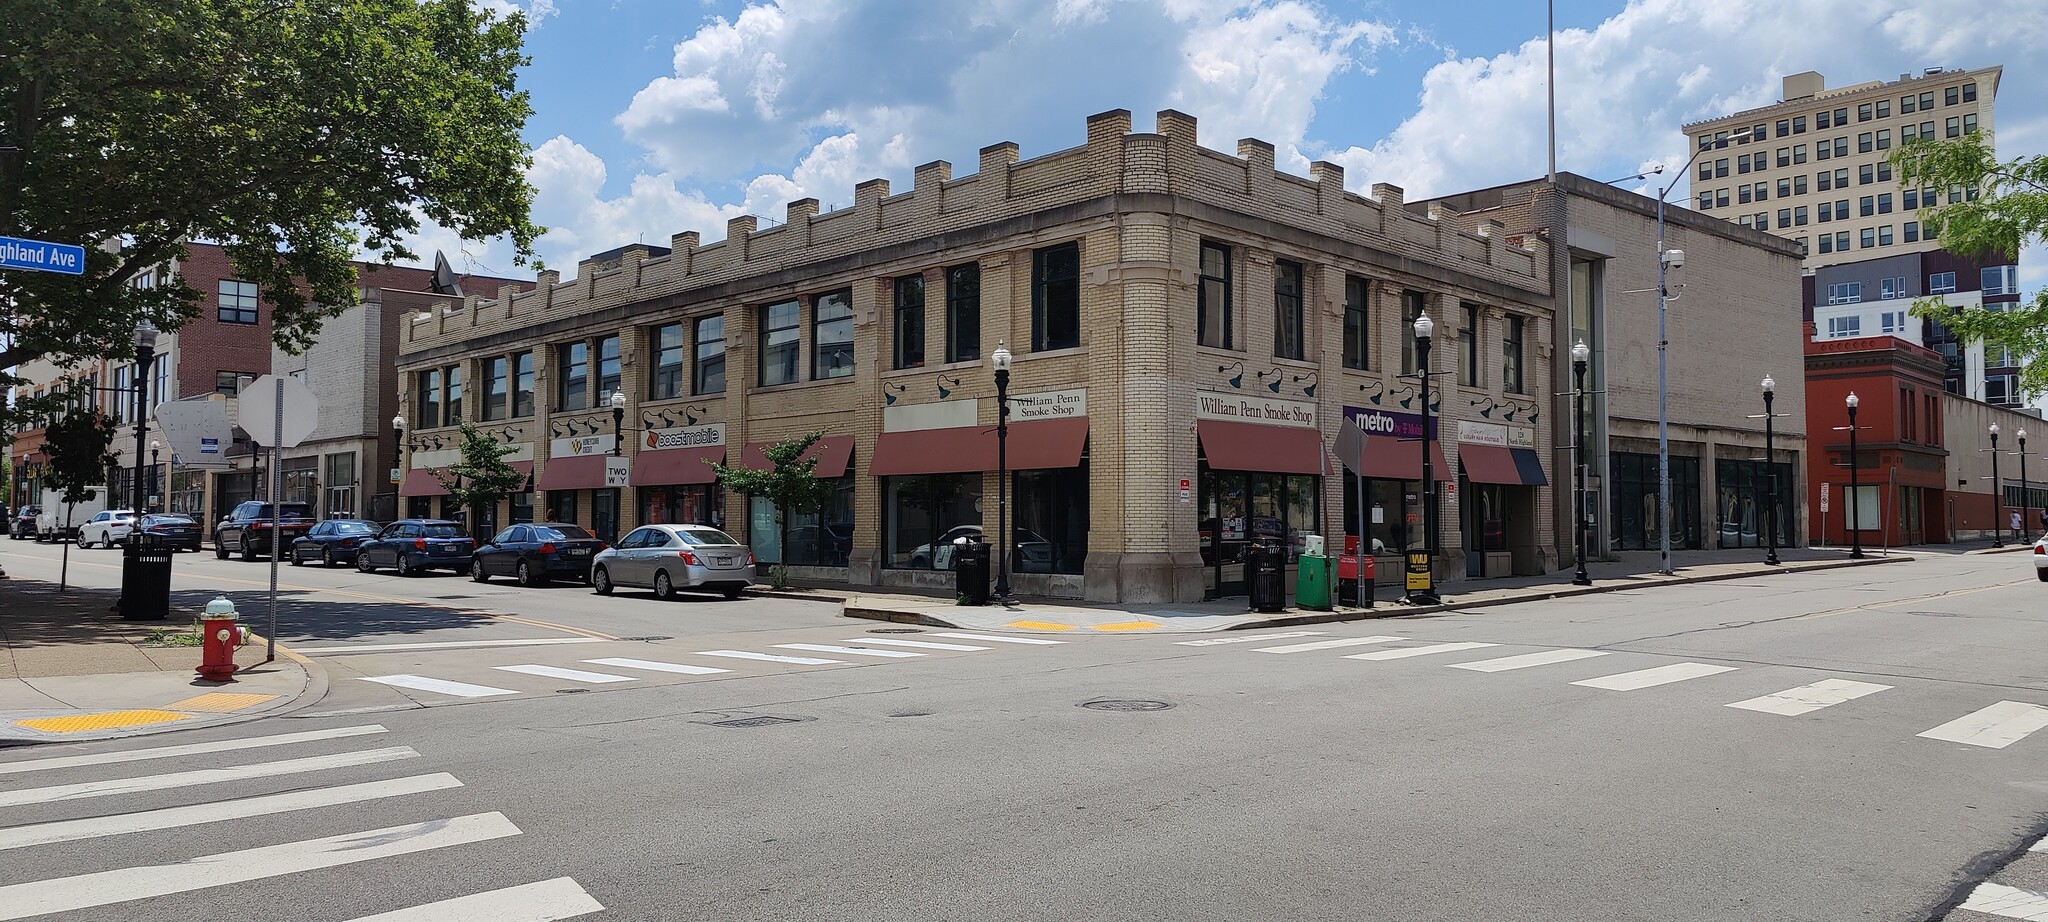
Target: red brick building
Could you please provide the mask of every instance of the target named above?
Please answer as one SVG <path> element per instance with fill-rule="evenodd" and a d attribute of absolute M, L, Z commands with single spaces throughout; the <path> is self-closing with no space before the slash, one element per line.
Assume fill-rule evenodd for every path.
<path fill-rule="evenodd" d="M 1948 519 L 1949 453 L 1943 426 L 1945 360 L 1940 353 L 1892 336 L 1815 340 L 1809 335 L 1805 344 L 1806 394 L 1810 445 L 1807 508 L 1819 542 L 1837 546 L 1849 544 L 1852 525 L 1865 549 L 1950 541 Z M 1854 480 L 1859 490 L 1852 495 L 1848 395 L 1858 397 Z"/>

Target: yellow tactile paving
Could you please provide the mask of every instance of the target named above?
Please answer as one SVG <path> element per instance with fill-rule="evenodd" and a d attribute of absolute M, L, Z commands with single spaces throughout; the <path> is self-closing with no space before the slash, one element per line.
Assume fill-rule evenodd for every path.
<path fill-rule="evenodd" d="M 1158 629 L 1160 625 L 1156 623 L 1145 621 L 1134 621 L 1128 622 L 1099 625 L 1094 626 L 1092 630 L 1101 631 L 1138 631 Z"/>
<path fill-rule="evenodd" d="M 1008 623 L 1007 627 L 1030 630 L 1053 631 L 1065 631 L 1072 630 L 1075 626 L 1058 623 L 1026 620 Z"/>
<path fill-rule="evenodd" d="M 276 699 L 277 695 L 215 692 L 200 695 L 169 704 L 168 708 L 184 711 L 196 711 L 220 713 L 227 713 L 243 710 Z"/>
<path fill-rule="evenodd" d="M 190 715 L 151 709 L 139 709 L 85 714 L 63 717 L 23 719 L 13 722 L 19 726 L 50 733 L 72 733 L 137 726 L 189 719 Z"/>

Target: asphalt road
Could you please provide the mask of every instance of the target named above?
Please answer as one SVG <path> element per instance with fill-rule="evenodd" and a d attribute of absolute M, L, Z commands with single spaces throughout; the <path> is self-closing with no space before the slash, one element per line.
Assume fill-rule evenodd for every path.
<path fill-rule="evenodd" d="M 1988 555 L 1628 592 L 1424 617 L 1210 636 L 1093 636 L 1040 645 L 834 619 L 805 604 L 703 603 L 586 616 L 667 619 L 669 639 L 323 654 L 336 684 L 402 696 L 367 712 L 346 696 L 285 718 L 218 730 L 0 752 L 0 918 L 77 919 L 357 919 L 426 905 L 401 919 L 492 919 L 893 920 L 1184 919 L 1908 921 L 1936 919 L 2048 828 L 2047 605 L 2023 555 Z M 350 735 L 87 765 L 39 760 L 311 732 Z M 385 685 L 387 664 L 443 689 Z M 147 811 L 199 804 L 218 821 Z M 153 874 L 130 870 L 204 856 L 226 856 Z M 1152 710 L 1091 710 L 1103 701 L 1161 703 Z M 484 899 L 469 917 L 444 900 Z M 2006 871 L 2023 886 L 2029 857 Z M 1959 909 L 1955 922 L 2001 918 Z"/>

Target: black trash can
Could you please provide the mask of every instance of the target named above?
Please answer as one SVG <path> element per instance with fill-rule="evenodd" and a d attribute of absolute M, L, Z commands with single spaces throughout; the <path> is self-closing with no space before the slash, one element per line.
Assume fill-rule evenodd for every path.
<path fill-rule="evenodd" d="M 1277 543 L 1266 541 L 1247 546 L 1245 553 L 1245 562 L 1248 596 L 1251 609 L 1260 613 L 1278 613 L 1285 609 L 1284 573 L 1285 553 Z"/>
<path fill-rule="evenodd" d="M 120 602 L 122 618 L 129 620 L 165 620 L 168 614 L 174 548 L 152 536 L 141 535 L 130 539 L 131 545 L 124 556 L 122 591 Z"/>
<path fill-rule="evenodd" d="M 990 604 L 991 592 L 991 545 L 985 542 L 964 540 L 956 544 L 954 557 L 958 594 L 966 605 L 984 606 Z"/>

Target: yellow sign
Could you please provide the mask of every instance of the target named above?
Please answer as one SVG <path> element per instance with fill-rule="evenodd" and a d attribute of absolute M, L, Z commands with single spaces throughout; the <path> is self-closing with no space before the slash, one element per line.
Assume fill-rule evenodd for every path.
<path fill-rule="evenodd" d="M 1405 588 L 1410 591 L 1425 591 L 1432 588 L 1432 568 L 1429 554 L 1425 552 L 1409 552 L 1406 556 L 1405 575 L 1406 573 Z"/>

